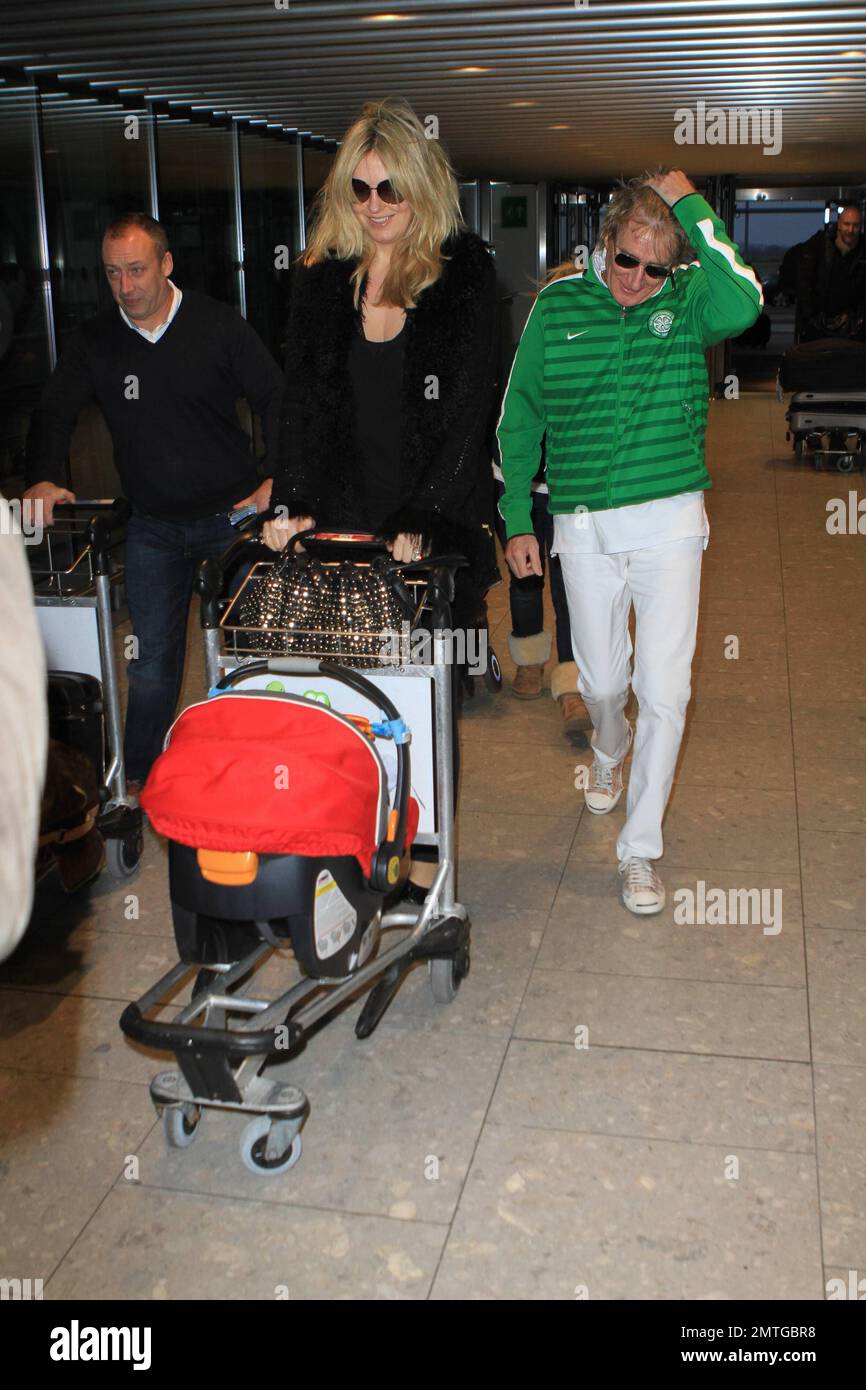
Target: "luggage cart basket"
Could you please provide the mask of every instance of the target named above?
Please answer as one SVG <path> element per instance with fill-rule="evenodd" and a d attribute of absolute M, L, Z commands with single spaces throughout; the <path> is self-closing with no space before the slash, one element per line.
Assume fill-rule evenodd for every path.
<path fill-rule="evenodd" d="M 62 678 L 69 686 L 84 677 L 99 683 L 88 715 L 94 716 L 94 730 L 85 730 L 85 718 L 78 720 L 82 737 L 68 738 L 94 761 L 100 784 L 101 809 L 95 825 L 104 839 L 107 873 L 120 883 L 136 873 L 143 849 L 142 812 L 127 793 L 118 679 L 113 640 L 114 614 L 122 607 L 123 565 L 120 553 L 130 512 L 129 502 L 122 499 L 79 500 L 55 505 L 53 523 L 45 528 L 37 544 L 27 546 L 37 614 L 45 648 L 49 682 L 49 718 L 55 712 Z"/>
<path fill-rule="evenodd" d="M 249 1118 L 239 1144 L 244 1165 L 258 1175 L 279 1175 L 297 1163 L 309 1102 L 300 1087 L 267 1075 L 268 1062 L 290 1062 L 316 1024 L 369 987 L 354 1030 L 360 1040 L 371 1036 L 408 971 L 419 961 L 427 961 L 433 999 L 442 1004 L 452 1001 L 470 966 L 470 924 L 466 908 L 457 900 L 453 803 L 454 674 L 448 642 L 455 570 L 466 562 L 459 556 L 432 557 L 405 565 L 384 562 L 414 614 L 390 646 L 379 632 L 357 642 L 358 633 L 250 627 L 243 601 L 279 561 L 253 535 L 241 536 L 219 561 L 205 560 L 197 577 L 210 699 L 186 713 L 211 718 L 245 694 L 256 730 L 267 714 L 295 711 L 293 717 L 323 719 L 333 714 L 341 727 L 375 732 L 378 765 L 380 740 L 392 739 L 397 773 L 388 779 L 386 851 L 374 855 L 369 876 L 311 852 L 260 854 L 254 881 L 241 888 L 203 884 L 202 850 L 169 838 L 171 896 L 179 962 L 121 1016 L 120 1027 L 134 1041 L 174 1053 L 179 1070 L 159 1073 L 150 1086 L 170 1146 L 184 1147 L 193 1141 L 206 1107 L 243 1111 Z M 387 893 L 398 886 L 409 800 L 418 800 L 412 763 L 423 764 L 426 753 L 434 792 L 413 841 L 438 847 L 438 869 L 423 905 L 387 906 Z M 332 872 L 358 914 L 353 937 L 325 947 L 325 960 L 311 940 L 304 886 Z M 366 565 L 383 548 L 369 536 L 306 532 L 297 540 L 317 554 Z M 263 962 L 290 943 L 304 974 L 278 997 L 257 998 L 255 976 Z M 191 999 L 171 1021 L 150 1017 L 195 973 Z M 239 590 L 231 592 L 232 576 L 246 563 L 248 569 Z M 428 639 L 407 652 L 406 638 L 424 630 Z M 379 711 L 378 721 L 367 718 L 357 701 Z M 432 741 L 429 751 L 418 746 L 424 736 Z M 383 933 L 399 938 L 384 947 Z"/>

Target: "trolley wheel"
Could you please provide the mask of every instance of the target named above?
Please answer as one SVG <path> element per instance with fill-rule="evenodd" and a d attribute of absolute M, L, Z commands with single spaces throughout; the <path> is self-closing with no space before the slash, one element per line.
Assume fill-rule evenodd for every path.
<path fill-rule="evenodd" d="M 801 436 L 797 436 L 794 441 L 794 453 L 798 461 L 802 461 L 805 450 L 805 439 Z"/>
<path fill-rule="evenodd" d="M 855 454 L 841 454 L 837 457 L 836 466 L 838 472 L 845 473 L 849 473 L 853 471 L 855 467 L 857 459 Z"/>
<path fill-rule="evenodd" d="M 492 693 L 496 693 L 502 688 L 502 673 L 499 661 L 495 651 L 491 648 L 488 652 L 488 657 L 487 666 L 483 676 L 484 682 L 488 690 Z"/>
<path fill-rule="evenodd" d="M 123 882 L 132 878 L 138 870 L 143 850 L 142 836 L 140 830 L 121 837 L 106 837 L 104 842 L 106 858 L 106 871 L 115 882 Z"/>
<path fill-rule="evenodd" d="M 455 957 L 432 959 L 429 964 L 431 989 L 435 1002 L 442 1004 L 451 1003 L 456 996 L 463 978 L 470 972 L 470 955 L 467 947 L 457 953 Z"/>
<path fill-rule="evenodd" d="M 167 1142 L 170 1147 L 182 1149 L 191 1145 L 197 1135 L 201 1120 L 202 1111 L 199 1106 L 187 1102 L 174 1105 L 166 1106 L 163 1113 L 163 1125 Z"/>
<path fill-rule="evenodd" d="M 287 1147 L 269 1157 L 268 1150 L 268 1141 L 272 1131 L 279 1128 L 282 1122 L 273 1120 L 269 1115 L 256 1115 L 245 1127 L 241 1135 L 240 1150 L 243 1161 L 247 1169 L 258 1176 L 276 1176 L 290 1170 L 301 1158 L 302 1140 L 300 1130 L 294 1134 Z"/>

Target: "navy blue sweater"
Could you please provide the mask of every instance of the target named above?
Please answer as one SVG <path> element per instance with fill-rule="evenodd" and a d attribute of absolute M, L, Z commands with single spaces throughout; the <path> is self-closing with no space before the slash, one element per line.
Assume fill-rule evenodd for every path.
<path fill-rule="evenodd" d="M 115 464 L 126 496 L 138 511 L 165 520 L 189 520 L 223 512 L 258 486 L 262 475 L 274 474 L 284 376 L 254 330 L 232 307 L 202 294 L 185 290 L 175 319 L 155 344 L 127 326 L 115 305 L 83 324 L 70 340 L 44 390 L 28 448 L 27 485 L 49 480 L 64 487 L 70 438 L 81 407 L 94 400 L 101 406 L 113 439 Z M 263 470 L 237 417 L 235 402 L 244 396 L 262 421 L 266 453 Z"/>

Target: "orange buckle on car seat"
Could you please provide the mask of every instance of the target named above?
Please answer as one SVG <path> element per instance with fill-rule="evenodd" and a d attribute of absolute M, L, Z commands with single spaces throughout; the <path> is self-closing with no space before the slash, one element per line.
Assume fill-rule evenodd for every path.
<path fill-rule="evenodd" d="M 371 742 L 374 741 L 374 737 L 371 725 L 371 721 L 365 716 L 356 714 L 347 714 L 346 717 L 357 726 L 360 730 Z"/>
<path fill-rule="evenodd" d="M 246 886 L 254 882 L 257 875 L 259 860 L 258 854 L 252 851 L 242 852 L 219 851 L 199 848 L 197 852 L 197 863 L 202 876 L 206 881 L 223 886 Z"/>

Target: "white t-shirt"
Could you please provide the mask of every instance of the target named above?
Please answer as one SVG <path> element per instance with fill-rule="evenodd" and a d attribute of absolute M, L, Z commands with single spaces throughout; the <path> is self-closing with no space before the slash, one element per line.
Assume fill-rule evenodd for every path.
<path fill-rule="evenodd" d="M 653 548 L 686 538 L 703 537 L 705 550 L 709 539 L 709 525 L 705 507 L 703 489 L 638 504 L 598 511 L 581 511 L 554 516 L 554 539 L 551 554 L 584 554 L 589 553 L 612 554 L 633 550 Z"/>

